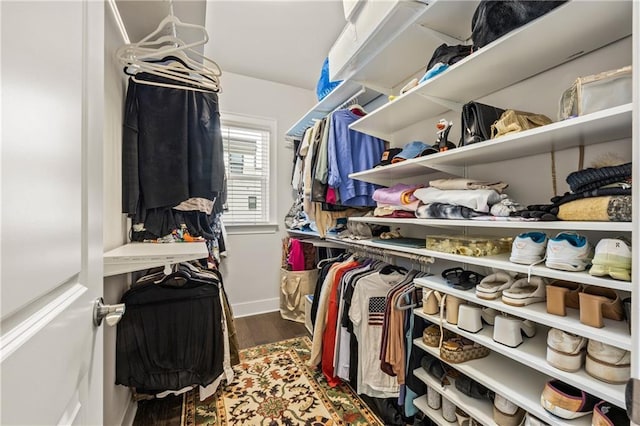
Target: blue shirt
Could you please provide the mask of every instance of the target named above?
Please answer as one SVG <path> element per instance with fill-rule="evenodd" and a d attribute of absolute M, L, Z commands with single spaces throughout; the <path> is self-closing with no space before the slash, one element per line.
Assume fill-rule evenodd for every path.
<path fill-rule="evenodd" d="M 349 174 L 371 169 L 379 163 L 385 148 L 385 142 L 378 138 L 353 130 L 349 129 L 349 125 L 361 117 L 346 109 L 341 109 L 332 113 L 328 145 L 328 184 L 339 192 L 341 205 L 356 207 L 361 206 L 376 206 L 376 202 L 372 198 L 373 192 L 381 186 L 348 178 Z"/>

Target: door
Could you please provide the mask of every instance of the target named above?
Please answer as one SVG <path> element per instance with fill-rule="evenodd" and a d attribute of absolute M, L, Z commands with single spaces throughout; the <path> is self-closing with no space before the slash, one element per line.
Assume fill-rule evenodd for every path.
<path fill-rule="evenodd" d="M 1 43 L 1 218 L 0 311 L 1 425 L 102 424 L 102 333 L 92 322 L 93 300 L 102 294 L 102 119 L 104 10 L 101 1 L 0 1 Z"/>

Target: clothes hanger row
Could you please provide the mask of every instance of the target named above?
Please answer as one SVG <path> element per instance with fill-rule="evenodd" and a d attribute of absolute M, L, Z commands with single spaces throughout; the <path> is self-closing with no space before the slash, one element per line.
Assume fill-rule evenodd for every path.
<path fill-rule="evenodd" d="M 139 83 L 186 90 L 208 91 L 219 92 L 220 88 L 219 78 L 221 74 L 221 70 L 215 61 L 197 52 L 194 48 L 205 44 L 210 40 L 205 28 L 199 25 L 184 23 L 174 16 L 170 15 L 162 20 L 156 29 L 137 43 L 132 43 L 121 46 L 116 52 L 116 57 L 125 67 L 125 72 L 131 76 L 133 80 Z M 201 36 L 198 40 L 187 44 L 176 36 L 176 28 L 186 28 L 197 29 Z M 146 79 L 134 77 L 141 72 L 164 78 L 177 83 L 150 81 Z M 173 30 L 173 35 L 163 35 L 170 26 Z"/>

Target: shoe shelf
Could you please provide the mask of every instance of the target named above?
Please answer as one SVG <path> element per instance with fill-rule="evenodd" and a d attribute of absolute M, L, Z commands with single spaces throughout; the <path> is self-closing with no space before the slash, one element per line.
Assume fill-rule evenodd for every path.
<path fill-rule="evenodd" d="M 430 375 L 422 368 L 418 368 L 413 371 L 414 376 L 426 384 L 431 387 L 445 398 L 450 401 L 484 426 L 495 426 L 497 425 L 493 418 L 493 410 L 491 402 L 488 400 L 473 398 L 463 394 L 455 388 L 455 379 L 448 378 L 450 385 L 442 386 L 439 381 Z"/>
<path fill-rule="evenodd" d="M 511 32 L 457 63 L 441 74 L 421 84 L 398 98 L 352 124 L 350 128 L 391 141 L 394 133 L 408 126 L 450 110 L 445 104 L 452 102 L 462 104 L 474 99 L 478 99 L 528 78 L 630 35 L 632 31 L 632 2 L 591 2 L 573 1 L 556 8 L 541 18 L 533 21 Z M 513 52 L 528 52 L 514 60 L 504 60 L 513 57 Z M 583 24 L 590 21 L 590 25 Z"/>
<path fill-rule="evenodd" d="M 547 412 L 540 404 L 540 397 L 545 385 L 551 378 L 537 371 L 523 368 L 521 364 L 496 352 L 491 352 L 489 356 L 482 358 L 451 365 L 452 367 L 508 399 L 541 420 L 550 425 L 557 426 L 577 425 L 586 426 L 591 424 L 591 415 L 570 421 L 557 417 Z M 439 358 L 439 349 L 425 345 L 420 337 L 413 340 L 413 344 L 426 352 Z"/>
<path fill-rule="evenodd" d="M 415 399 L 413 402 L 416 407 L 425 414 L 434 422 L 439 426 L 450 426 L 454 423 L 448 421 L 443 418 L 441 410 L 442 409 L 436 410 L 428 406 L 427 400 L 427 396 L 423 395 Z"/>
<path fill-rule="evenodd" d="M 441 227 L 445 228 L 460 227 L 491 228 L 538 230 L 556 230 L 560 231 L 569 230 L 621 232 L 631 232 L 633 227 L 631 222 L 598 222 L 576 221 L 510 221 L 468 220 L 432 219 L 410 218 L 391 218 L 364 216 L 362 217 L 351 217 L 348 221 L 372 223 L 384 225 L 416 225 L 430 227 Z"/>
<path fill-rule="evenodd" d="M 358 97 L 358 102 L 364 105 L 369 102 L 378 97 L 380 93 L 374 90 L 366 89 L 361 85 L 353 81 L 344 81 L 312 108 L 291 127 L 287 131 L 286 136 L 292 138 L 299 138 L 303 136 L 305 129 L 313 125 L 315 120 L 319 120 L 354 97 Z"/>
<path fill-rule="evenodd" d="M 442 293 L 450 294 L 454 296 L 476 304 L 492 308 L 498 311 L 513 315 L 517 317 L 530 320 L 536 323 L 556 328 L 627 350 L 631 350 L 631 338 L 626 321 L 619 321 L 604 319 L 605 326 L 601 328 L 592 327 L 581 323 L 579 319 L 579 309 L 567 309 L 567 316 L 563 317 L 547 313 L 545 302 L 536 303 L 522 307 L 516 307 L 502 303 L 501 299 L 491 300 L 486 300 L 478 298 L 473 290 L 464 291 L 451 288 L 440 277 L 430 276 L 415 279 L 414 283 L 419 286 L 436 290 Z"/>
<path fill-rule="evenodd" d="M 460 329 L 456 325 L 450 324 L 444 319 L 442 326 L 460 335 L 483 345 L 493 351 L 501 354 L 539 372 L 559 379 L 580 389 L 586 390 L 591 394 L 621 407 L 625 407 L 624 385 L 614 385 L 603 382 L 592 377 L 583 369 L 576 372 L 566 372 L 550 365 L 546 360 L 546 341 L 548 329 L 538 327 L 535 337 L 529 338 L 525 337 L 522 344 L 515 348 L 508 347 L 493 340 L 493 327 L 485 325 L 479 332 L 473 333 Z M 440 324 L 440 319 L 438 315 L 427 315 L 420 309 L 414 309 L 415 314 L 435 324 Z"/>
<path fill-rule="evenodd" d="M 342 240 L 330 237 L 331 241 L 348 241 L 348 244 L 400 252 L 410 255 L 429 256 L 438 259 L 453 261 L 466 264 L 511 271 L 527 274 L 530 266 L 513 263 L 509 261 L 510 254 L 506 253 L 492 256 L 475 257 L 441 252 L 419 248 L 404 247 L 399 245 L 381 243 L 370 240 Z M 632 287 L 630 282 L 592 276 L 585 272 L 570 272 L 548 268 L 540 265 L 531 267 L 531 274 L 538 276 L 575 282 L 609 288 L 624 291 L 631 291 Z"/>
<path fill-rule="evenodd" d="M 205 242 L 185 242 L 163 243 L 146 243 L 134 242 L 116 248 L 103 254 L 104 269 L 103 276 L 109 276 L 153 268 L 170 264 L 206 258 L 210 255 Z"/>
<path fill-rule="evenodd" d="M 464 167 L 468 165 L 497 162 L 576 147 L 596 144 L 620 139 L 631 138 L 632 104 L 625 104 L 575 118 L 562 121 L 495 139 L 458 148 L 385 166 L 350 174 L 351 178 L 386 186 L 390 186 L 408 178 L 424 177 L 424 184 L 428 183 L 428 174 L 443 172 L 460 175 Z M 370 114 L 365 118 L 375 115 L 377 111 Z M 626 2 L 616 2 L 617 6 Z M 561 7 L 566 7 L 573 2 Z"/>

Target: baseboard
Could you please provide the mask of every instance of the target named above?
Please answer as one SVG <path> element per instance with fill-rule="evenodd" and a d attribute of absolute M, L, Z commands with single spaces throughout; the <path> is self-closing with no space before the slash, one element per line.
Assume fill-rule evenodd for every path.
<path fill-rule="evenodd" d="M 137 409 L 138 405 L 136 401 L 130 400 L 127 408 L 122 419 L 121 425 L 124 426 L 132 426 L 137 412 Z"/>
<path fill-rule="evenodd" d="M 237 318 L 242 317 L 260 314 L 277 311 L 279 310 L 279 305 L 280 301 L 279 298 L 274 298 L 270 299 L 266 299 L 260 300 L 255 301 L 232 304 L 233 315 Z"/>

